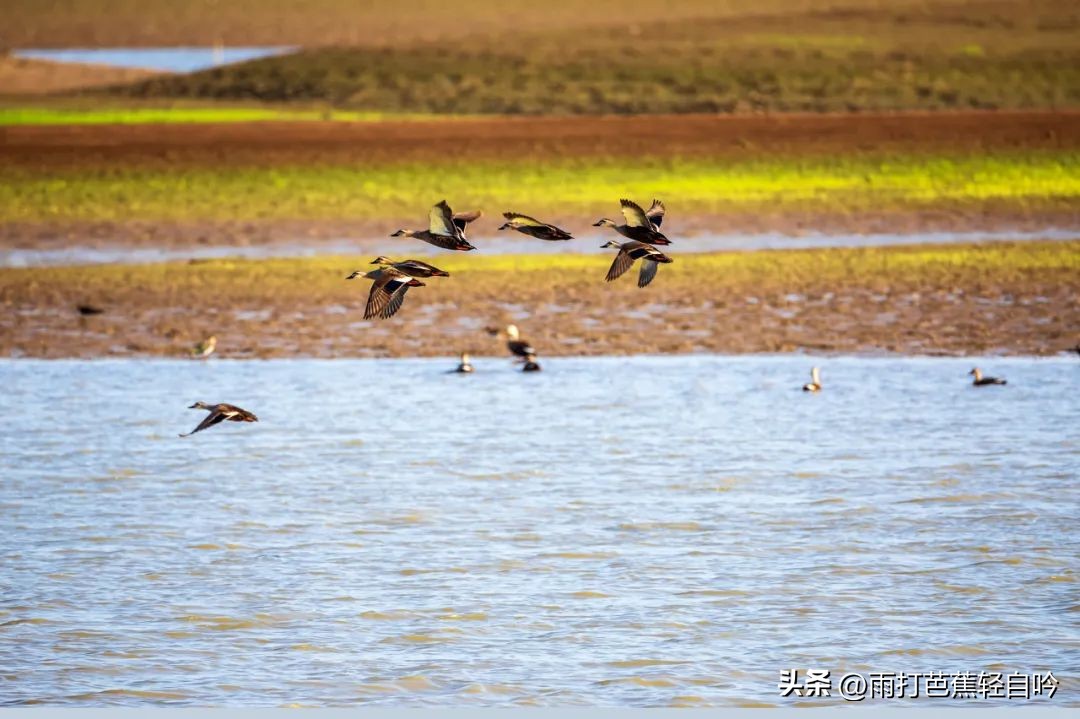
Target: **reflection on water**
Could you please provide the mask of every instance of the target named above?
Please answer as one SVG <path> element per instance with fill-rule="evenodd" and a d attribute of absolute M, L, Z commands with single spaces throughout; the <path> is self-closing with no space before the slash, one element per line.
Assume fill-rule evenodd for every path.
<path fill-rule="evenodd" d="M 0 437 L 3 576 L 0 655 L 6 703 L 304 705 L 365 703 L 451 705 L 559 704 L 648 705 L 776 703 L 780 668 L 809 667 L 854 671 L 1046 671 L 1064 681 L 1053 705 L 1078 705 L 1077 597 L 1080 443 L 1075 398 L 1080 372 L 1076 358 L 981 360 L 982 368 L 1009 379 L 1008 387 L 971 388 L 971 360 L 686 356 L 545 360 L 542 374 L 521 374 L 506 359 L 477 358 L 474 376 L 444 374 L 456 361 L 0 361 L 0 405 L 8 424 Z M 184 409 L 195 399 L 234 402 L 259 414 L 258 424 L 220 426 L 181 440 L 204 413 Z M 825 390 L 816 396 L 799 392 L 812 363 L 821 364 Z"/>
<path fill-rule="evenodd" d="M 129 68 L 138 68 L 168 72 L 191 72 L 224 64 L 235 63 L 295 51 L 292 47 L 275 46 L 261 47 L 253 46 L 227 47 L 186 47 L 116 48 L 22 49 L 14 50 L 13 54 L 18 57 L 59 62 L 98 64 Z"/>
<path fill-rule="evenodd" d="M 382 237 L 378 238 L 345 238 L 326 240 L 287 241 L 248 245 L 202 245 L 186 247 L 133 247 L 121 245 L 86 246 L 74 245 L 57 249 L 0 248 L 0 267 L 17 267 L 116 263 L 137 264 L 192 259 L 296 257 L 363 254 L 399 254 L 405 252 L 414 257 L 429 256 L 441 252 L 431 246 L 408 239 Z M 818 233 L 796 236 L 774 233 L 739 235 L 698 235 L 677 240 L 678 252 L 744 251 L 834 247 L 857 247 L 1039 240 L 1069 241 L 1080 237 L 1074 230 L 1046 229 L 1034 232 L 932 232 L 909 234 L 867 234 L 851 235 Z M 601 245 L 610 238 L 606 235 L 584 235 L 570 242 L 546 242 L 524 239 L 515 234 L 502 234 L 494 237 L 472 238 L 479 251 L 486 254 L 607 254 Z"/>

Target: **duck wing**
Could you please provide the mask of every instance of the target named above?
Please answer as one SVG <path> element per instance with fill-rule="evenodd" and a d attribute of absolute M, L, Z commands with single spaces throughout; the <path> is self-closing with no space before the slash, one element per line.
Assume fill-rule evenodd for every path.
<path fill-rule="evenodd" d="M 227 414 L 219 410 L 215 409 L 202 420 L 195 429 L 188 433 L 178 435 L 181 437 L 187 437 L 219 423 L 227 419 Z"/>
<path fill-rule="evenodd" d="M 453 220 L 453 214 L 451 209 L 444 199 L 431 208 L 429 215 L 429 232 L 435 235 L 443 235 L 451 237 L 456 237 L 461 234 Z"/>
<path fill-rule="evenodd" d="M 428 232 L 417 238 L 443 249 L 461 251 L 465 251 L 476 250 L 475 246 L 472 245 L 459 234 L 453 236 Z"/>
<path fill-rule="evenodd" d="M 620 199 L 621 210 L 627 226 L 632 227 L 643 227 L 651 230 L 653 226 L 651 222 L 641 207 L 632 201 L 627 199 Z"/>
<path fill-rule="evenodd" d="M 478 211 L 465 212 L 453 214 L 451 220 L 460 233 L 464 233 L 467 225 L 482 216 L 482 211 L 476 210 Z"/>
<path fill-rule="evenodd" d="M 389 300 L 378 316 L 383 319 L 389 319 L 399 310 L 403 303 L 406 293 L 409 288 L 409 284 L 402 284 L 399 288 L 391 294 Z"/>
<path fill-rule="evenodd" d="M 666 209 L 663 203 L 659 200 L 653 199 L 652 204 L 649 209 L 645 214 L 646 218 L 650 220 L 655 229 L 659 230 L 665 215 Z"/>
<path fill-rule="evenodd" d="M 508 220 L 524 226 L 550 226 L 532 217 L 518 213 L 508 211 L 503 213 L 503 217 Z"/>
<path fill-rule="evenodd" d="M 395 293 L 402 287 L 407 285 L 407 280 L 399 273 L 391 274 L 387 273 L 376 279 L 371 288 L 365 308 L 364 319 L 367 320 L 376 317 L 382 317 L 387 307 L 391 302 Z"/>
<path fill-rule="evenodd" d="M 257 417 L 251 412 L 230 404 L 218 404 L 217 409 L 224 414 L 227 420 L 241 422 L 254 422 L 258 421 Z"/>
<path fill-rule="evenodd" d="M 638 288 L 643 288 L 650 284 L 656 275 L 658 268 L 658 263 L 652 259 L 646 258 L 642 260 L 639 273 L 638 284 Z"/>
<path fill-rule="evenodd" d="M 634 259 L 626 249 L 620 249 L 613 262 L 605 278 L 609 282 L 615 280 L 626 272 L 633 265 Z"/>

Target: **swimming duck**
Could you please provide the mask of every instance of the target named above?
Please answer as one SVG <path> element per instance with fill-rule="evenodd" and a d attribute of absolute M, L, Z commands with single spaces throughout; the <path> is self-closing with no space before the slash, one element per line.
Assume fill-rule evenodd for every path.
<path fill-rule="evenodd" d="M 350 280 L 359 277 L 374 280 L 365 308 L 364 320 L 376 317 L 387 319 L 393 316 L 400 308 L 409 287 L 426 286 L 424 283 L 390 266 L 386 266 L 364 274 L 357 270 L 345 278 Z"/>
<path fill-rule="evenodd" d="M 524 358 L 524 364 L 522 370 L 524 372 L 532 372 L 541 371 L 541 366 L 536 361 L 536 355 L 530 354 Z"/>
<path fill-rule="evenodd" d="M 806 384 L 802 387 L 803 391 L 812 392 L 817 392 L 821 390 L 822 386 L 818 367 L 813 367 L 811 371 L 811 382 Z"/>
<path fill-rule="evenodd" d="M 465 239 L 464 231 L 467 225 L 482 215 L 480 211 L 465 213 L 454 214 L 445 199 L 431 208 L 429 215 L 429 228 L 425 230 L 398 230 L 390 236 L 397 237 L 402 236 L 421 240 L 438 247 L 451 250 L 468 251 L 477 249 Z"/>
<path fill-rule="evenodd" d="M 535 360 L 536 351 L 528 342 L 521 340 L 519 330 L 513 323 L 506 327 L 506 334 L 508 338 L 507 347 L 511 353 L 517 357 L 527 359 L 532 356 Z"/>
<path fill-rule="evenodd" d="M 230 404 L 223 403 L 212 405 L 208 405 L 198 400 L 188 409 L 202 409 L 210 412 L 195 429 L 188 433 L 178 435 L 182 437 L 186 437 L 227 420 L 237 422 L 257 422 L 258 418 L 252 413 Z"/>
<path fill-rule="evenodd" d="M 614 247 L 620 249 L 607 274 L 606 281 L 613 281 L 629 270 L 636 260 L 641 259 L 642 263 L 639 273 L 638 286 L 643 288 L 650 284 L 657 272 L 658 263 L 670 263 L 674 261 L 650 244 L 633 240 L 621 244 L 613 240 L 607 242 L 602 248 Z"/>
<path fill-rule="evenodd" d="M 629 239 L 653 245 L 670 245 L 671 241 L 659 231 L 666 209 L 662 202 L 654 199 L 648 213 L 631 200 L 621 199 L 620 204 L 625 223 L 621 225 L 607 218 L 602 218 L 593 225 L 610 227 Z"/>
<path fill-rule="evenodd" d="M 191 356 L 195 358 L 207 358 L 215 351 L 217 339 L 213 335 L 196 344 L 190 351 Z"/>
<path fill-rule="evenodd" d="M 540 222 L 534 218 L 518 213 L 508 211 L 503 213 L 504 218 L 508 221 L 498 228 L 498 230 L 512 229 L 535 238 L 552 241 L 568 240 L 573 239 L 570 233 L 553 225 Z"/>
<path fill-rule="evenodd" d="M 984 377 L 980 369 L 978 368 L 974 368 L 967 374 L 974 375 L 973 385 L 977 386 L 994 385 L 1004 385 L 1008 383 L 1004 378 L 991 377 Z"/>
<path fill-rule="evenodd" d="M 470 362 L 470 357 L 468 353 L 462 352 L 460 355 L 460 363 L 454 372 L 459 373 L 472 373 L 474 369 Z"/>
<path fill-rule="evenodd" d="M 443 277 L 449 277 L 450 274 L 428 263 L 413 259 L 409 259 L 399 262 L 395 262 L 384 256 L 379 256 L 370 263 L 385 266 L 389 266 L 412 277 L 423 278 L 429 278 L 434 276 Z"/>

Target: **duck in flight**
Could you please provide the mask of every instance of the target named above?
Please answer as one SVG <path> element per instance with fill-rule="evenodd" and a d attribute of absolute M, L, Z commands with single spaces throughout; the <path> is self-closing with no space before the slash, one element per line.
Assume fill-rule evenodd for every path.
<path fill-rule="evenodd" d="M 389 266 L 411 277 L 419 278 L 442 277 L 449 277 L 450 274 L 428 263 L 413 259 L 408 259 L 400 262 L 396 262 L 384 256 L 378 256 L 370 264 L 384 266 Z"/>
<path fill-rule="evenodd" d="M 400 308 L 409 287 L 426 286 L 423 282 L 400 271 L 392 266 L 384 266 L 370 272 L 362 274 L 359 270 L 345 278 L 350 280 L 359 277 L 374 280 L 372 285 L 365 308 L 364 317 L 365 321 L 376 317 L 387 319 L 393 316 Z"/>
<path fill-rule="evenodd" d="M 1008 384 L 1006 380 L 1002 378 L 984 376 L 979 368 L 975 367 L 968 374 L 974 376 L 973 385 L 975 386 L 998 385 L 1003 385 Z"/>
<path fill-rule="evenodd" d="M 814 366 L 811 371 L 811 382 L 806 384 L 802 387 L 803 391 L 810 392 L 819 392 L 822 388 L 820 377 L 819 368 Z"/>
<path fill-rule="evenodd" d="M 512 229 L 538 239 L 552 241 L 568 240 L 573 239 L 570 233 L 556 226 L 541 222 L 529 216 L 509 211 L 502 214 L 507 221 L 498 230 Z"/>
<path fill-rule="evenodd" d="M 209 405 L 197 400 L 189 409 L 200 409 L 207 410 L 210 414 L 205 417 L 193 431 L 178 436 L 186 437 L 227 420 L 237 422 L 257 422 L 258 418 L 252 413 L 230 404 L 224 403 Z"/>
<path fill-rule="evenodd" d="M 655 248 L 653 245 L 634 240 L 621 244 L 613 240 L 607 242 L 602 248 L 614 247 L 620 249 L 605 278 L 608 283 L 618 278 L 631 268 L 634 262 L 640 259 L 642 263 L 639 272 L 638 287 L 643 288 L 650 284 L 656 275 L 658 268 L 658 263 L 672 263 L 672 259 Z"/>
<path fill-rule="evenodd" d="M 209 357 L 215 351 L 217 340 L 216 336 L 213 335 L 196 344 L 190 351 L 192 357 L 201 359 Z"/>
<path fill-rule="evenodd" d="M 670 245 L 671 241 L 660 232 L 660 226 L 663 220 L 666 209 L 661 201 L 654 199 L 648 211 L 643 210 L 640 206 L 628 199 L 620 199 L 621 209 L 624 219 L 624 224 L 619 224 L 607 218 L 603 218 L 596 222 L 594 226 L 604 226 L 613 228 L 620 234 L 632 240 L 654 245 Z"/>
<path fill-rule="evenodd" d="M 464 233 L 467 225 L 481 216 L 482 212 L 478 211 L 454 214 L 445 199 L 431 208 L 429 215 L 429 228 L 425 230 L 407 230 L 401 229 L 392 234 L 391 237 L 398 237 L 402 236 L 421 240 L 438 247 L 449 250 L 468 251 L 476 249 L 466 238 Z"/>

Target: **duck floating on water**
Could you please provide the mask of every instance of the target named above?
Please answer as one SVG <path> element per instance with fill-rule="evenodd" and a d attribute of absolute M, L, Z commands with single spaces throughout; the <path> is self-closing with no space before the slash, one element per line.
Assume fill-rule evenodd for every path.
<path fill-rule="evenodd" d="M 252 413 L 236 406 L 230 404 L 222 403 L 210 405 L 197 400 L 189 409 L 202 409 L 210 412 L 195 429 L 188 433 L 179 435 L 179 437 L 186 437 L 227 420 L 237 422 L 257 422 L 258 418 Z"/>
<path fill-rule="evenodd" d="M 822 388 L 820 377 L 819 368 L 815 366 L 811 370 L 811 382 L 803 385 L 802 390 L 808 392 L 819 392 Z"/>
<path fill-rule="evenodd" d="M 982 371 L 976 367 L 971 370 L 968 374 L 974 376 L 973 385 L 975 386 L 998 385 L 1003 385 L 1008 384 L 1006 380 L 1002 378 L 983 376 Z"/>
<path fill-rule="evenodd" d="M 518 327 L 514 323 L 507 326 L 505 331 L 508 339 L 507 344 L 507 348 L 515 357 L 527 360 L 531 357 L 535 360 L 536 352 L 531 344 L 521 339 Z"/>
<path fill-rule="evenodd" d="M 472 373 L 474 369 L 470 362 L 470 357 L 468 353 L 462 352 L 460 355 L 460 362 L 458 367 L 452 372 L 457 373 Z"/>
<path fill-rule="evenodd" d="M 423 282 L 400 271 L 391 266 L 384 266 L 363 275 L 359 269 L 345 278 L 349 280 L 359 277 L 374 280 L 372 285 L 365 308 L 364 317 L 365 321 L 376 317 L 387 319 L 393 316 L 400 308 L 409 287 L 426 286 Z"/>
<path fill-rule="evenodd" d="M 445 199 L 432 207 L 429 213 L 429 228 L 425 230 L 409 230 L 399 229 L 390 236 L 397 237 L 401 236 L 418 239 L 444 249 L 462 251 L 469 251 L 477 249 L 468 242 L 464 234 L 466 226 L 481 216 L 482 212 L 478 211 L 454 214 Z"/>
<path fill-rule="evenodd" d="M 631 200 L 621 198 L 620 203 L 625 224 L 619 224 L 607 218 L 602 218 L 593 225 L 610 227 L 631 240 L 653 245 L 670 245 L 671 241 L 659 231 L 666 209 L 662 202 L 655 199 L 647 212 Z"/>
<path fill-rule="evenodd" d="M 536 360 L 536 355 L 530 354 L 524 357 L 522 371 L 525 372 L 534 372 L 541 371 L 541 367 Z"/>
<path fill-rule="evenodd" d="M 507 211 L 502 214 L 507 221 L 498 230 L 512 229 L 538 239 L 552 241 L 560 241 L 574 239 L 570 233 L 556 226 L 542 222 L 529 216 L 518 213 Z"/>
<path fill-rule="evenodd" d="M 634 240 L 621 244 L 611 239 L 601 248 L 618 248 L 619 250 L 605 278 L 607 282 L 611 282 L 625 273 L 638 259 L 642 260 L 638 281 L 638 287 L 643 288 L 649 285 L 657 274 L 658 263 L 672 263 L 673 260 L 650 244 Z"/>
<path fill-rule="evenodd" d="M 215 351 L 217 342 L 216 336 L 213 335 L 198 343 L 190 350 L 190 354 L 193 358 L 204 359 L 208 357 Z"/>

